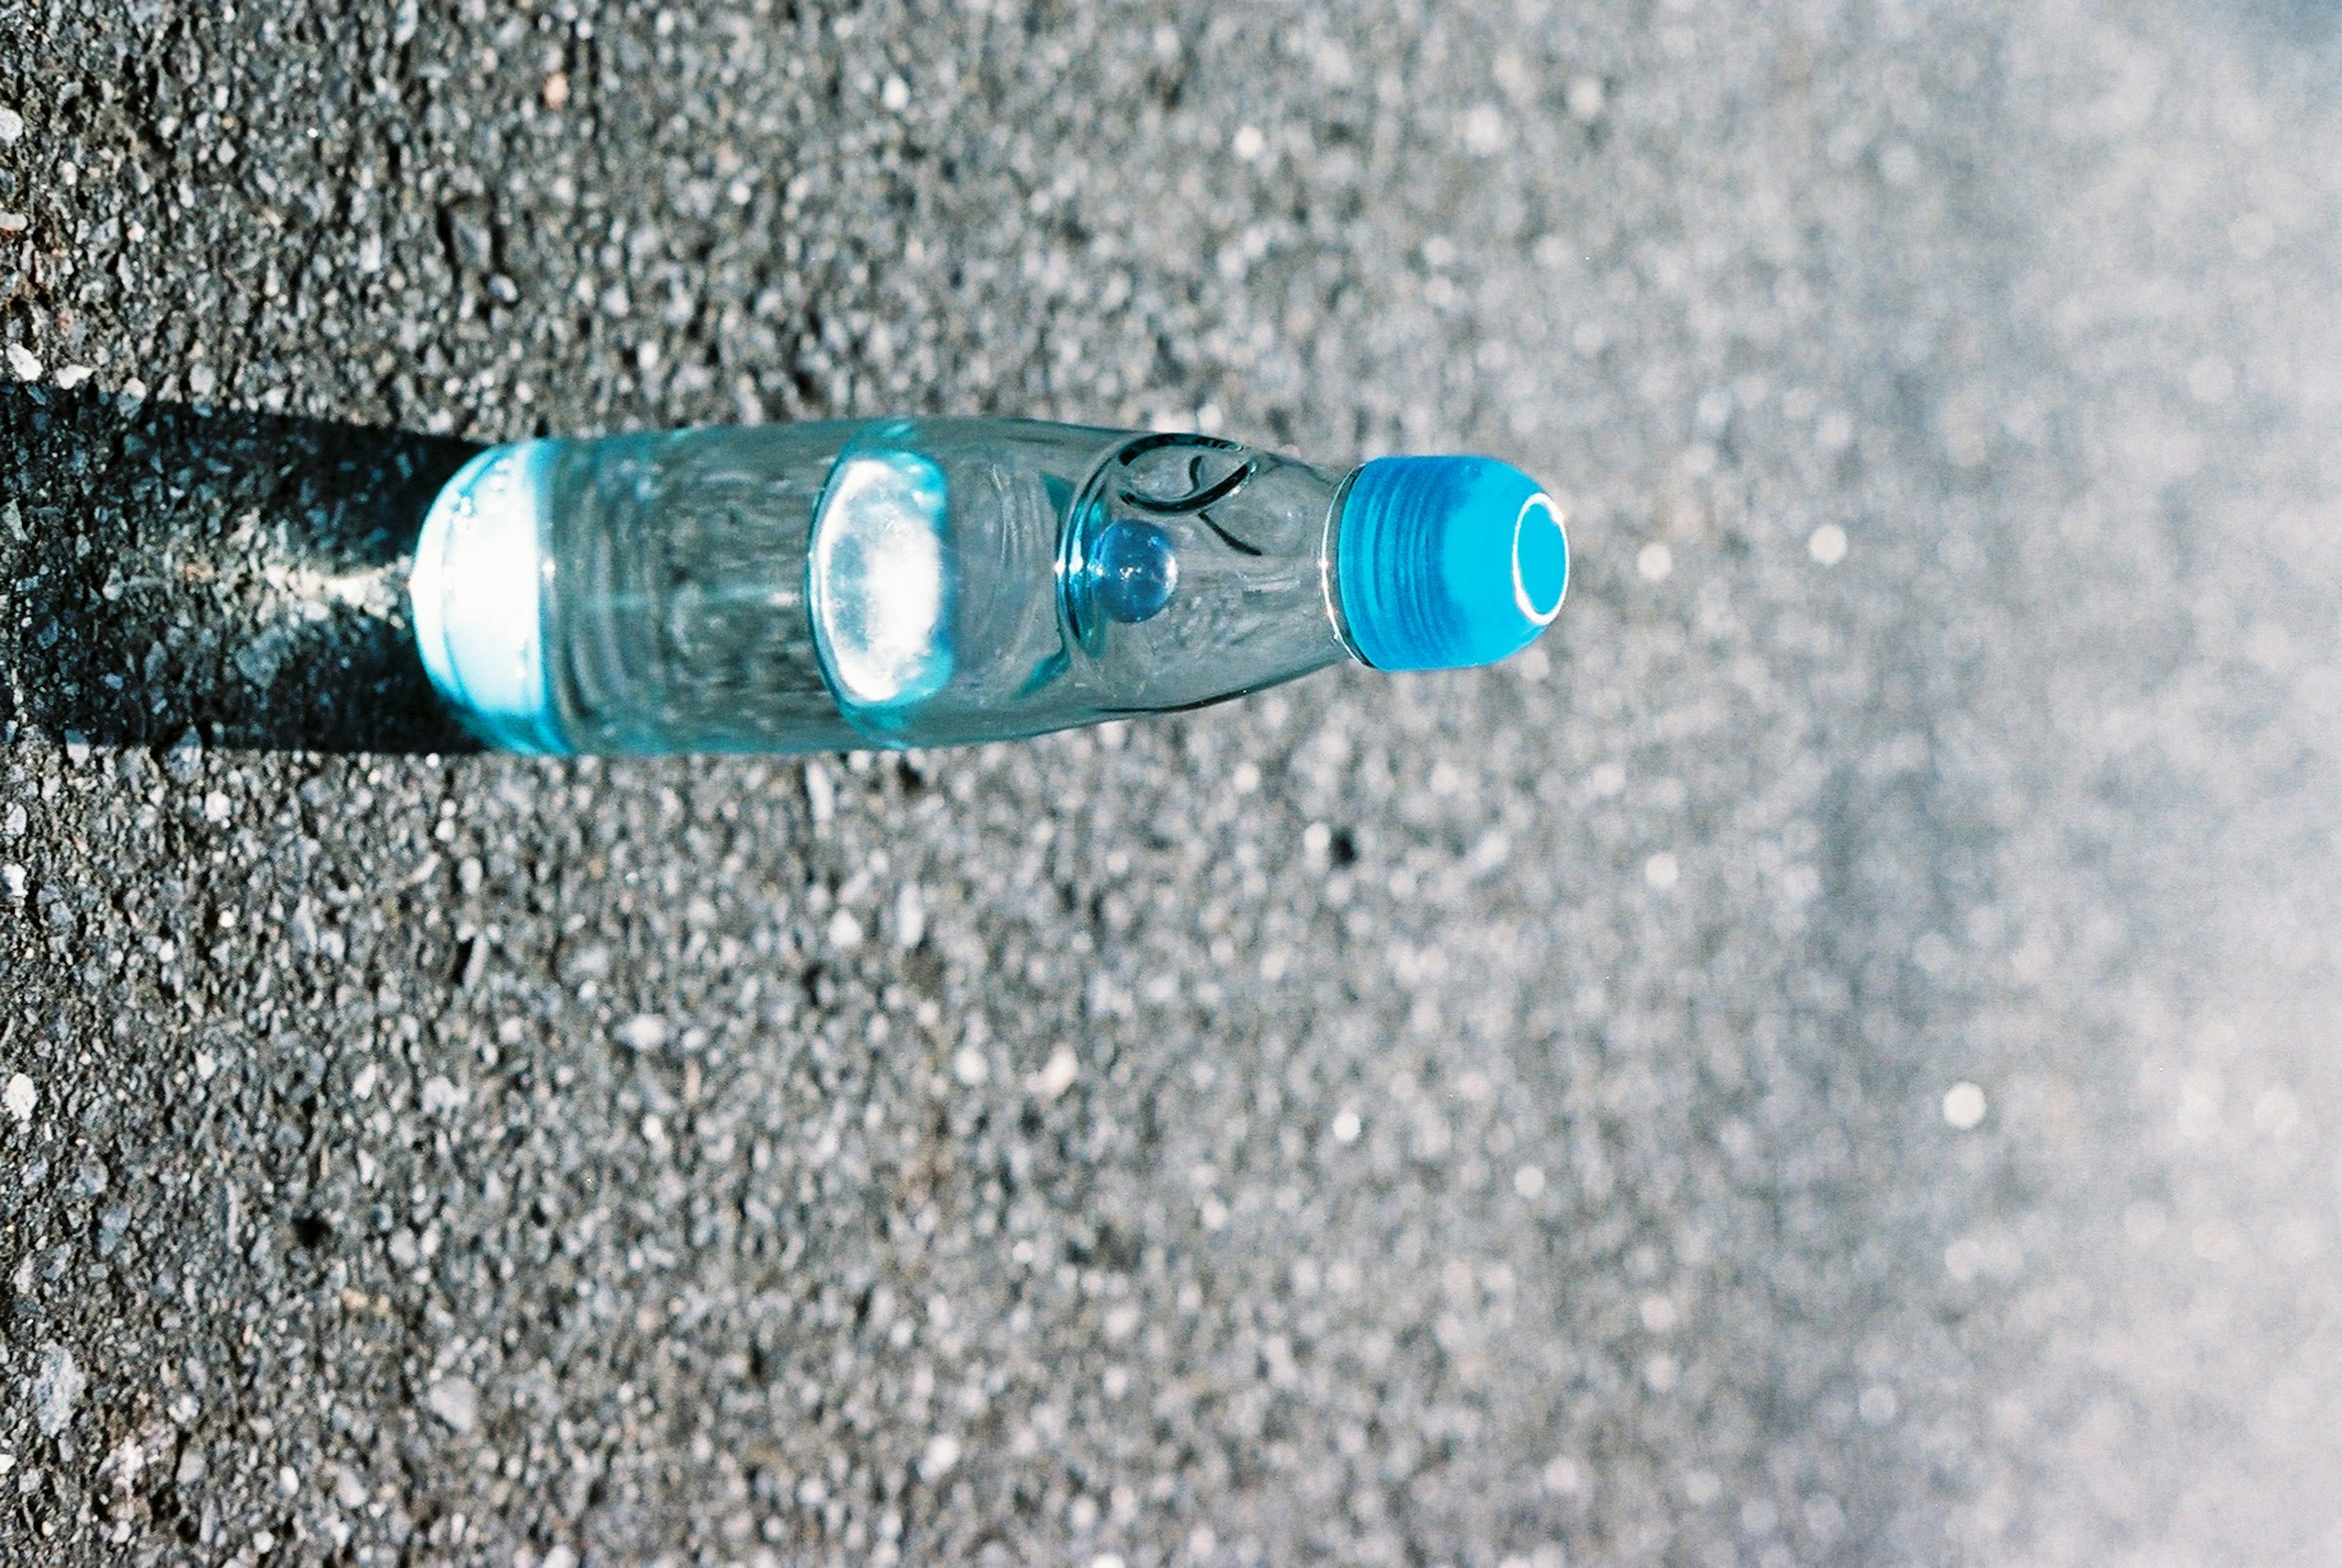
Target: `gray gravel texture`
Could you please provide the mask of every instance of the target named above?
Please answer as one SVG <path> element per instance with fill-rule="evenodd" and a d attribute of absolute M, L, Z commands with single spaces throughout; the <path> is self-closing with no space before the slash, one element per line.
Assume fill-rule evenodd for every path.
<path fill-rule="evenodd" d="M 2342 33 L 2311 0 L 1036 5 L 215 5 L 0 0 L 0 631 L 8 713 L 0 761 L 0 1562 L 676 1563 L 2329 1563 L 2342 1557 L 2337 838 L 2342 456 Z M 523 434 L 914 409 L 1216 427 L 1339 462 L 1394 449 L 1485 449 L 1544 474 L 1574 509 L 1579 582 L 1546 647 L 1494 671 L 1398 680 L 1349 671 L 1192 718 L 956 754 L 614 764 L 459 755 L 404 655 L 394 567 L 416 504 L 474 443 Z"/>

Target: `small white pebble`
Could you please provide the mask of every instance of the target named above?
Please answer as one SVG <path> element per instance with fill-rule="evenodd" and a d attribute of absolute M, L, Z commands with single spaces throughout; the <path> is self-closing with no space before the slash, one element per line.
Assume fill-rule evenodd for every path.
<path fill-rule="evenodd" d="M 10 371 L 21 380 L 27 382 L 37 381 L 43 374 L 44 367 L 41 361 L 21 344 L 10 344 L 5 349 L 5 358 Z"/>
<path fill-rule="evenodd" d="M 1513 1180 L 1514 1189 L 1518 1196 L 1526 1200 L 1534 1200 L 1545 1191 L 1546 1178 L 1542 1169 L 1535 1165 L 1524 1165 L 1516 1172 Z"/>
<path fill-rule="evenodd" d="M 1680 869 L 1676 857 L 1672 854 L 1662 852 L 1652 855 L 1645 863 L 1643 873 L 1646 884 L 1655 890 L 1664 891 L 1674 887 L 1679 880 Z"/>
<path fill-rule="evenodd" d="M 881 94 L 881 104 L 887 112 L 899 114 L 909 106 L 912 95 L 908 84 L 900 75 L 890 75 L 884 85 Z"/>
<path fill-rule="evenodd" d="M 9 1076 L 4 1091 L 0 1091 L 0 1101 L 4 1101 L 6 1112 L 20 1126 L 28 1125 L 37 1104 L 38 1090 L 33 1080 L 22 1072 Z"/>
<path fill-rule="evenodd" d="M 1808 553 L 1817 563 L 1825 566 L 1833 566 L 1843 561 L 1848 553 L 1849 542 L 1846 531 L 1836 524 L 1821 525 L 1812 533 L 1807 543 Z"/>
<path fill-rule="evenodd" d="M 1495 104 L 1476 105 L 1466 114 L 1462 122 L 1463 138 L 1466 146 L 1473 152 L 1485 155 L 1491 155 L 1503 150 L 1510 139 L 1510 131 L 1503 110 Z"/>
<path fill-rule="evenodd" d="M 1239 127 L 1232 137 L 1232 149 L 1237 157 L 1248 162 L 1259 157 L 1266 149 L 1266 140 L 1263 132 L 1256 126 L 1246 125 Z"/>
<path fill-rule="evenodd" d="M 670 1027 L 665 1019 L 650 1014 L 641 1014 L 629 1019 L 617 1027 L 614 1034 L 620 1044 L 637 1053 L 647 1053 L 658 1050 L 669 1038 Z"/>
<path fill-rule="evenodd" d="M 1331 1124 L 1331 1134 L 1337 1143 L 1346 1144 L 1356 1142 L 1362 1133 L 1362 1122 L 1357 1113 L 1352 1109 L 1346 1108 L 1337 1113 Z"/>
<path fill-rule="evenodd" d="M 960 1443 L 949 1433 L 937 1433 L 926 1444 L 917 1465 L 922 1478 L 932 1483 L 947 1473 L 958 1463 L 962 1451 Z"/>
<path fill-rule="evenodd" d="M 1032 1082 L 1034 1090 L 1046 1099 L 1056 1100 L 1073 1085 L 1078 1075 L 1078 1061 L 1069 1047 L 1059 1045 Z"/>
<path fill-rule="evenodd" d="M 815 825 L 819 826 L 827 824 L 834 816 L 836 803 L 836 786 L 826 769 L 816 763 L 808 763 L 805 768 L 803 778 L 809 814 Z"/>
<path fill-rule="evenodd" d="M 87 1377 L 69 1348 L 52 1342 L 42 1346 L 32 1391 L 37 1426 L 45 1436 L 55 1437 L 68 1425 L 87 1386 Z"/>
<path fill-rule="evenodd" d="M 446 1378 L 433 1383 L 427 1392 L 426 1402 L 432 1413 L 456 1433 L 469 1433 L 476 1424 L 478 1417 L 478 1399 L 476 1391 L 471 1383 L 462 1378 Z"/>
<path fill-rule="evenodd" d="M 1981 1087 L 1971 1082 L 1963 1081 L 1955 1084 L 1946 1093 L 1942 1104 L 1942 1114 L 1947 1124 L 1955 1130 L 1969 1131 L 1980 1124 L 1988 1110 L 1987 1097 Z"/>
<path fill-rule="evenodd" d="M 217 1072 L 218 1064 L 216 1058 L 207 1052 L 199 1051 L 195 1054 L 194 1065 L 197 1079 L 207 1083 Z"/>
<path fill-rule="evenodd" d="M 12 108 L 0 105 L 0 145 L 11 145 L 20 139 L 25 130 L 25 123 L 20 114 Z"/>
<path fill-rule="evenodd" d="M 849 951 L 859 947 L 865 940 L 865 929 L 860 920 L 850 911 L 841 909 L 833 915 L 826 928 L 827 938 L 832 945 L 843 951 Z"/>
<path fill-rule="evenodd" d="M 977 1087 L 988 1079 L 988 1064 L 983 1053 L 974 1045 L 965 1045 L 955 1054 L 952 1065 L 955 1077 L 964 1086 Z"/>
<path fill-rule="evenodd" d="M 94 367 L 84 365 L 74 365 L 62 367 L 56 372 L 54 380 L 55 385 L 64 390 L 71 390 L 84 384 L 95 374 Z"/>
<path fill-rule="evenodd" d="M 1637 570 L 1644 578 L 1653 582 L 1663 581 L 1671 574 L 1673 568 L 1672 554 L 1668 546 L 1660 543 L 1652 543 L 1643 547 L 1636 556 Z"/>
<path fill-rule="evenodd" d="M 898 891 L 895 912 L 895 940 L 898 948 L 907 952 L 918 946 L 926 933 L 926 918 L 919 890 L 916 884 L 906 884 Z"/>

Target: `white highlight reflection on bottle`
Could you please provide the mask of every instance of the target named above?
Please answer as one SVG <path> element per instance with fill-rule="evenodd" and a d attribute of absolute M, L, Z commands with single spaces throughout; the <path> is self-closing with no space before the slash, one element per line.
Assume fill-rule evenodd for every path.
<path fill-rule="evenodd" d="M 840 464 L 820 509 L 811 551 L 811 606 L 833 675 L 848 702 L 874 709 L 920 701 L 944 687 L 954 667 L 949 623 L 952 607 L 945 529 L 948 499 L 945 477 L 936 464 L 915 454 L 892 452 L 851 455 Z"/>

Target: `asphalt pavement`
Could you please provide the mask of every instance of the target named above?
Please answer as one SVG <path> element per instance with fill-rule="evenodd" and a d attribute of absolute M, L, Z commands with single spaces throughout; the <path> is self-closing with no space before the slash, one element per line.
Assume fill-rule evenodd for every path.
<path fill-rule="evenodd" d="M 2310 0 L 1260 5 L 649 5 L 0 0 L 0 1561 L 29 1563 L 930 1564 L 2326 1564 L 2342 1559 L 2342 22 Z M 791 760 L 534 761 L 465 748 L 408 656 L 399 559 L 431 489 L 479 444 L 525 435 L 906 412 L 996 413 L 1226 432 L 1336 464 L 1396 451 L 1485 451 L 1538 474 L 1570 507 L 1576 574 L 1559 624 L 1497 669 L 1411 678 L 1349 669 L 1193 716 L 966 751 Z"/>

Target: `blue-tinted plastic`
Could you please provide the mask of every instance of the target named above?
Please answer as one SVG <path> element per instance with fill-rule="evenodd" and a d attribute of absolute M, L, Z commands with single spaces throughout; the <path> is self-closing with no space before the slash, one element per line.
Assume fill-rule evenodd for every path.
<path fill-rule="evenodd" d="M 1526 646 L 1557 615 L 1567 581 L 1567 548 L 1561 511 L 1531 477 L 1506 464 L 1481 457 L 1403 457 L 1371 461 L 1354 474 L 1340 507 L 1336 554 L 1337 591 L 1350 640 L 1366 663 L 1386 671 L 1455 668 L 1494 663 Z"/>
<path fill-rule="evenodd" d="M 434 682 L 485 740 L 515 750 L 651 754 L 949 745 L 1203 706 L 1355 656 L 1388 669 L 1483 662 L 1512 651 L 1556 610 L 1567 564 L 1557 519 L 1528 480 L 1486 460 L 1392 460 L 1344 478 L 1276 454 L 1216 438 L 996 420 L 915 419 L 706 430 L 529 443 L 486 453 L 447 488 L 426 524 L 412 583 L 420 649 Z"/>

